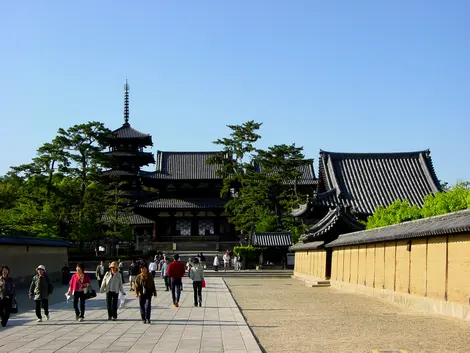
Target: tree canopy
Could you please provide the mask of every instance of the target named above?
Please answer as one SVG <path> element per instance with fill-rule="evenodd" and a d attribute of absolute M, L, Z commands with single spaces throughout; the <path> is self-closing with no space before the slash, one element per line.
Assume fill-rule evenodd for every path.
<path fill-rule="evenodd" d="M 74 125 L 66 130 L 61 128 L 54 139 L 38 148 L 36 157 L 28 164 L 12 167 L 10 172 L 0 183 L 0 229 L 2 233 L 17 235 L 34 235 L 40 237 L 59 237 L 79 241 L 95 239 L 101 235 L 101 215 L 112 207 L 111 199 L 106 195 L 110 192 L 106 184 L 100 182 L 100 171 L 104 161 L 101 154 L 105 146 L 104 141 L 109 132 L 101 122 L 87 122 L 89 123 Z"/>
<path fill-rule="evenodd" d="M 454 212 L 466 209 L 470 209 L 470 182 L 460 182 L 444 191 L 427 195 L 424 200 L 424 204 L 421 208 L 415 205 L 411 205 L 407 200 L 397 200 L 387 207 L 378 207 L 372 216 L 368 217 L 366 228 L 369 229 L 391 225 L 407 221 Z"/>
<path fill-rule="evenodd" d="M 303 148 L 293 144 L 289 145 L 283 144 L 271 146 L 265 150 L 255 147 L 261 136 L 258 132 L 263 123 L 249 121 L 239 125 L 227 125 L 231 131 L 228 137 L 218 139 L 213 143 L 222 147 L 221 152 L 210 158 L 207 163 L 222 165 L 219 174 L 223 179 L 223 186 L 220 196 L 229 198 L 225 208 L 229 215 L 229 221 L 235 225 L 236 230 L 249 234 L 253 232 L 280 231 L 290 230 L 298 234 L 297 227 L 291 214 L 291 209 L 302 201 L 303 195 L 299 195 L 297 191 L 297 185 L 302 175 L 298 168 L 312 163 L 311 160 L 307 160 L 303 154 Z"/>

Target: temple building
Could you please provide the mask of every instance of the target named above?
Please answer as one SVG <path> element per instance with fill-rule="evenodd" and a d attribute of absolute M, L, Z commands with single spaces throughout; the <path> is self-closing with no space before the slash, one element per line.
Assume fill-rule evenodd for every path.
<path fill-rule="evenodd" d="M 133 211 L 120 215 L 134 228 L 135 242 L 139 248 L 145 250 L 151 249 L 185 251 L 183 250 L 212 251 L 231 249 L 241 241 L 233 225 L 229 223 L 225 208 L 227 200 L 220 197 L 223 180 L 218 174 L 220 166 L 206 163 L 209 158 L 217 153 L 213 151 L 156 151 L 156 159 L 151 152 L 146 152 L 144 148 L 153 146 L 152 137 L 133 128 L 129 122 L 129 87 L 127 80 L 124 89 L 124 124 L 110 135 L 107 141 L 109 149 L 104 155 L 108 161 L 109 169 L 102 172 L 104 176 L 126 182 L 125 196 L 131 200 Z M 302 176 L 296 186 L 301 194 L 314 194 L 317 183 L 312 164 L 298 168 Z M 142 170 L 142 167 L 155 165 L 154 170 Z M 104 215 L 105 218 L 113 215 Z"/>
<path fill-rule="evenodd" d="M 321 249 L 326 244 L 336 239 L 342 234 L 363 230 L 368 216 L 372 215 L 378 206 L 388 206 L 398 199 L 407 200 L 413 205 L 423 206 L 425 195 L 442 190 L 434 170 L 429 150 L 424 151 L 396 153 L 339 153 L 320 151 L 319 166 L 318 193 L 305 204 L 293 211 L 292 215 L 302 222 L 307 225 L 307 231 L 300 237 L 300 242 L 291 247 L 291 251 L 300 251 Z M 326 258 L 325 277 L 329 277 L 331 266 L 331 250 L 326 250 Z"/>
<path fill-rule="evenodd" d="M 122 215 L 133 226 L 137 243 L 142 245 L 143 249 L 212 251 L 230 249 L 241 242 L 225 211 L 226 199 L 221 198 L 222 179 L 218 174 L 220 166 L 206 163 L 209 158 L 217 153 L 213 151 L 157 151 L 155 156 L 144 149 L 153 146 L 152 136 L 132 128 L 129 122 L 129 86 L 126 81 L 124 92 L 124 124 L 112 132 L 107 141 L 109 150 L 103 154 L 108 158 L 110 168 L 102 172 L 104 176 L 126 182 L 125 194 L 132 202 L 133 210 Z M 396 153 L 340 153 L 320 151 L 318 179 L 315 174 L 312 162 L 300 168 L 301 178 L 294 184 L 300 194 L 308 196 L 307 202 L 292 212 L 292 216 L 307 226 L 305 232 L 298 243 L 291 247 L 293 251 L 318 248 L 336 239 L 339 235 L 364 229 L 366 220 L 378 206 L 387 206 L 397 199 L 407 199 L 412 204 L 422 206 L 425 195 L 442 190 L 433 168 L 429 150 L 416 152 Z M 260 166 L 256 166 L 257 170 L 262 171 Z M 285 181 L 289 185 L 295 182 Z M 143 166 L 151 169 L 142 170 Z"/>

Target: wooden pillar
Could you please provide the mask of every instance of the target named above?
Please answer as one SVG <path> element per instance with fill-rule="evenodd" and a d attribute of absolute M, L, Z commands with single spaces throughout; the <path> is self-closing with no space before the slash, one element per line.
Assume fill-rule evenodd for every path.
<path fill-rule="evenodd" d="M 191 220 L 191 234 L 192 236 L 196 236 L 199 235 L 198 219 L 197 216 L 198 212 L 192 212 L 192 216 L 193 216 Z"/>
<path fill-rule="evenodd" d="M 220 233 L 220 212 L 215 212 L 216 216 L 214 220 L 214 235 L 218 236 L 222 235 Z"/>
<path fill-rule="evenodd" d="M 170 236 L 173 237 L 176 235 L 176 221 L 175 212 L 170 212 Z"/>

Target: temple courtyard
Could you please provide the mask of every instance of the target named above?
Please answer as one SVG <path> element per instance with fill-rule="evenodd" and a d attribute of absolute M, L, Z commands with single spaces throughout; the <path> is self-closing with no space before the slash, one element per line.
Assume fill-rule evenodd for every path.
<path fill-rule="evenodd" d="M 38 323 L 32 310 L 26 311 L 25 304 L 20 301 L 20 314 L 12 316 L 8 328 L 0 328 L 0 352 L 24 353 L 29 352 L 122 352 L 207 353 L 226 352 L 230 353 L 339 352 L 408 352 L 467 352 L 469 343 L 468 333 L 470 323 L 444 317 L 427 315 L 400 307 L 382 300 L 361 295 L 343 292 L 330 287 L 322 288 L 308 288 L 300 281 L 293 279 L 235 278 L 208 277 L 202 308 L 193 307 L 192 286 L 186 278 L 180 308 L 174 308 L 171 304 L 171 294 L 164 291 L 162 280 L 157 279 L 158 298 L 153 300 L 152 325 L 141 323 L 137 301 L 131 292 L 124 308 L 120 309 L 118 321 L 107 321 L 104 294 L 88 301 L 84 322 L 76 322 L 71 302 L 60 301 L 61 292 L 65 292 L 63 287 L 56 287 L 49 321 Z"/>
<path fill-rule="evenodd" d="M 0 352 L 24 353 L 29 352 L 63 352 L 67 353 L 82 352 L 94 353 L 98 352 L 169 353 L 216 353 L 220 352 L 243 353 L 262 353 L 260 349 L 227 288 L 222 278 L 207 278 L 208 285 L 203 294 L 203 307 L 194 307 L 192 286 L 186 277 L 179 309 L 171 306 L 171 294 L 165 291 L 161 280 L 157 279 L 158 297 L 152 301 L 152 325 L 143 324 L 140 318 L 138 303 L 133 293 L 128 292 L 125 307 L 118 312 L 118 322 L 108 321 L 104 295 L 100 294 L 95 298 L 88 300 L 84 322 L 76 322 L 72 302 L 62 302 L 51 305 L 50 320 L 37 324 L 35 314 L 31 311 L 12 316 L 7 328 L 0 328 Z M 63 288 L 59 287 L 55 290 L 54 297 Z"/>
<path fill-rule="evenodd" d="M 248 323 L 265 351 L 269 353 L 293 352 L 298 353 L 309 352 L 330 353 L 363 353 L 367 352 L 408 353 L 458 353 L 469 352 L 470 339 L 468 333 L 470 329 L 470 323 L 441 316 L 433 316 L 410 310 L 380 299 L 358 294 L 349 293 L 329 287 L 307 288 L 302 281 L 294 279 L 246 279 L 226 278 L 226 282 Z"/>

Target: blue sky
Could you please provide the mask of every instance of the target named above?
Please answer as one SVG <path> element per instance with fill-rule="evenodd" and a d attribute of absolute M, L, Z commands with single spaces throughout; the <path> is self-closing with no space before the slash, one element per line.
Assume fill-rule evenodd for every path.
<path fill-rule="evenodd" d="M 130 122 L 136 129 L 153 135 L 154 150 L 215 150 L 210 142 L 229 133 L 226 124 L 238 124 L 251 119 L 264 122 L 260 147 L 283 143 L 295 143 L 304 147 L 306 156 L 315 159 L 316 170 L 319 149 L 342 152 L 385 152 L 430 149 L 438 177 L 445 181 L 470 180 L 470 46 L 469 1 L 317 1 L 313 0 L 165 1 L 1 1 L 0 6 L 0 31 L 1 55 L 0 116 L 2 129 L 0 175 L 8 171 L 9 166 L 28 162 L 41 144 L 51 140 L 59 127 L 66 128 L 78 123 L 95 120 L 102 121 L 111 129 L 122 125 L 123 85 L 127 76 L 131 87 Z"/>

